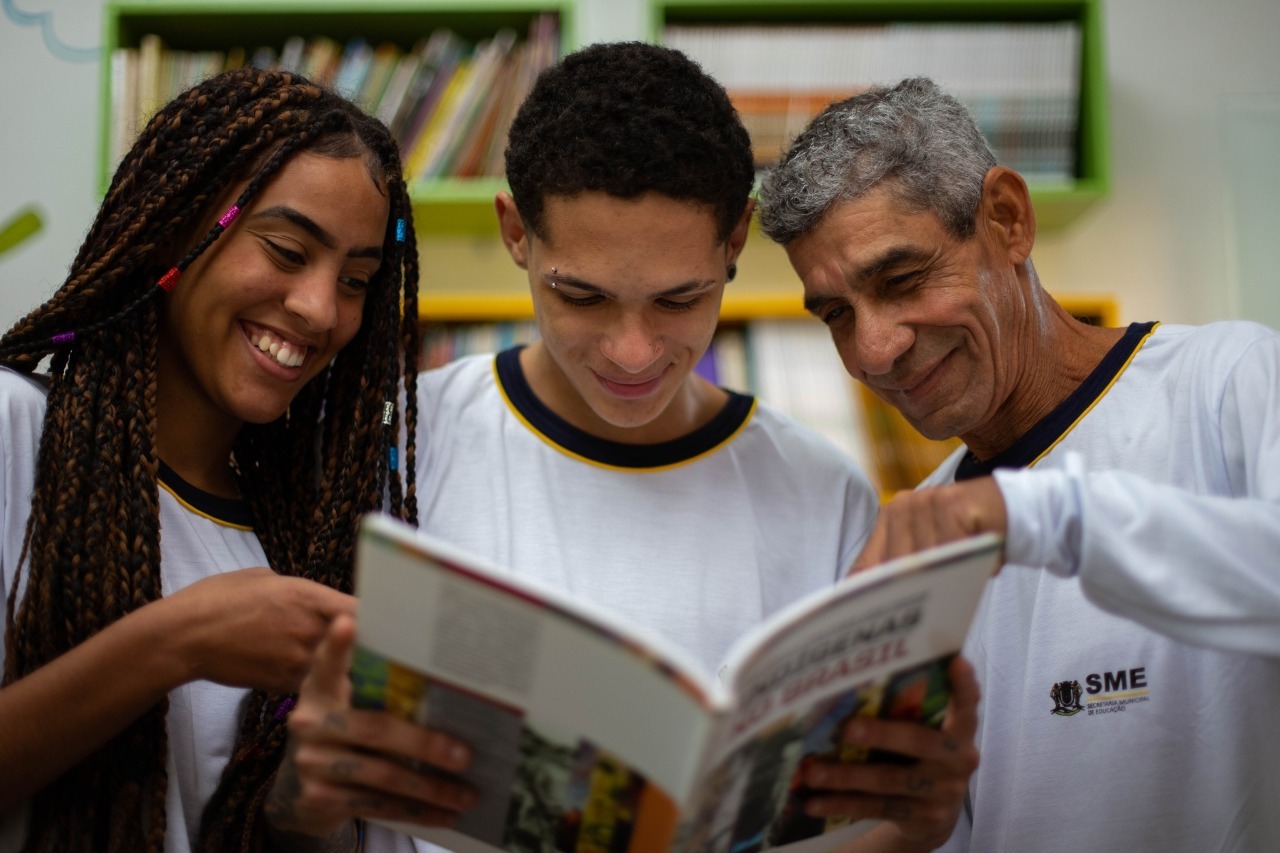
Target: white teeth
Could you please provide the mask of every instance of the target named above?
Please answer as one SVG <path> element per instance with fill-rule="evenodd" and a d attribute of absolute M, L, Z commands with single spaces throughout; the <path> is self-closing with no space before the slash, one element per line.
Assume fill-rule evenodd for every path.
<path fill-rule="evenodd" d="M 289 367 L 298 367 L 304 362 L 306 350 L 305 346 L 297 350 L 293 349 L 289 343 L 274 340 L 267 334 L 263 334 L 256 338 L 250 337 L 250 343 L 264 353 L 268 354 L 279 364 Z"/>

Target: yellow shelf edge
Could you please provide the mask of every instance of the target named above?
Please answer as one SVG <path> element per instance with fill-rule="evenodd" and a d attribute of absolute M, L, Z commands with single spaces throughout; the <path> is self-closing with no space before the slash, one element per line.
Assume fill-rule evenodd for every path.
<path fill-rule="evenodd" d="M 451 294 L 421 294 L 419 298 L 419 316 L 423 322 L 494 322 L 528 320 L 534 316 L 531 298 L 526 294 L 470 295 Z M 721 319 L 733 323 L 765 318 L 776 319 L 808 318 L 797 286 L 796 291 L 783 294 L 725 294 L 721 310 Z M 1118 303 L 1114 297 L 1102 294 L 1064 293 L 1053 296 L 1070 314 L 1099 316 L 1104 326 L 1117 326 L 1119 321 Z"/>

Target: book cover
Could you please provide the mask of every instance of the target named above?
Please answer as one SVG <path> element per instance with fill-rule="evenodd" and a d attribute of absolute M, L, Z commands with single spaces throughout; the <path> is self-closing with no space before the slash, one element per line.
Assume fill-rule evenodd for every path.
<path fill-rule="evenodd" d="M 352 672 L 354 700 L 359 707 L 384 709 L 456 736 L 471 745 L 474 760 L 464 778 L 480 792 L 479 803 L 450 830 L 391 824 L 456 851 L 551 850 L 665 851 L 829 848 L 870 830 L 874 822 L 817 821 L 802 813 L 805 790 L 795 782 L 804 764 L 823 756 L 849 761 L 887 760 L 844 747 L 837 736 L 845 720 L 864 713 L 939 724 L 949 696 L 946 666 L 958 652 L 987 579 L 997 567 L 1002 538 L 991 534 L 956 542 L 857 573 L 778 612 L 734 645 L 719 679 L 663 637 L 623 622 L 611 613 L 529 581 L 385 516 L 371 515 L 362 522 L 356 556 L 357 650 Z"/>

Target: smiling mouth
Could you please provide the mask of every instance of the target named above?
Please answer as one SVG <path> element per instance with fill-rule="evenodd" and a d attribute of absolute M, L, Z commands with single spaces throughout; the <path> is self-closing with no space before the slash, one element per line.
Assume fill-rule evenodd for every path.
<path fill-rule="evenodd" d="M 612 379 L 600 374 L 595 374 L 598 380 L 605 390 L 614 396 L 629 399 L 633 399 L 645 397 L 654 392 L 660 385 L 666 374 L 665 370 L 656 376 L 642 381 L 627 380 L 621 381 Z"/>
<path fill-rule="evenodd" d="M 246 330 L 249 342 L 265 356 L 284 367 L 296 368 L 302 365 L 312 347 L 306 344 L 290 341 L 261 327 Z"/>
<path fill-rule="evenodd" d="M 886 393 L 910 398 L 917 396 L 924 387 L 931 384 L 933 379 L 938 375 L 944 364 L 948 362 L 949 354 L 933 364 L 929 369 L 915 377 L 909 383 L 898 383 L 887 386 L 881 386 L 881 390 Z"/>

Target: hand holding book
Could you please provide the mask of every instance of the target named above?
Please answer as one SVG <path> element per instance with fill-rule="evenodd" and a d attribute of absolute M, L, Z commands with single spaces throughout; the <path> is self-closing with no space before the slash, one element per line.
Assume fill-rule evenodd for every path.
<path fill-rule="evenodd" d="M 893 559 L 913 554 L 942 544 L 985 533 L 1004 535 L 1007 530 L 1007 516 L 1003 496 L 993 477 L 981 477 L 952 484 L 899 492 L 883 506 L 865 546 L 851 570 L 857 572 Z"/>
<path fill-rule="evenodd" d="M 827 761 L 810 767 L 803 780 L 811 790 L 806 805 L 809 813 L 835 819 L 883 819 L 881 826 L 844 848 L 844 853 L 869 853 L 874 850 L 936 849 L 950 837 L 963 806 L 968 780 L 979 760 L 974 744 L 980 691 L 971 665 L 958 655 L 948 667 L 952 693 L 942 726 L 936 731 L 920 723 L 866 718 L 852 722 L 844 731 L 845 744 L 909 759 L 905 762 L 877 763 Z"/>
<path fill-rule="evenodd" d="M 411 820 L 426 826 L 453 826 L 461 812 L 475 805 L 475 791 L 457 775 L 465 771 L 470 760 L 470 748 L 455 739 L 411 722 L 394 713 L 353 709 L 350 677 L 356 625 L 349 615 L 335 617 L 315 653 L 311 669 L 287 718 L 291 744 L 262 809 L 271 833 L 279 840 L 300 836 L 315 838 L 334 837 L 354 830 L 354 819 Z"/>
<path fill-rule="evenodd" d="M 950 831 L 975 760 L 972 744 L 977 698 L 967 667 L 952 664 L 1003 542 L 998 535 L 972 538 L 861 572 L 774 615 L 734 647 L 722 683 L 674 647 L 619 619 L 382 517 L 365 521 L 356 560 L 360 629 L 353 672 L 355 705 L 386 709 L 471 744 L 475 758 L 463 777 L 476 787 L 480 801 L 450 831 L 430 830 L 392 819 L 392 826 L 460 851 L 576 849 L 581 839 L 607 851 L 720 850 L 748 843 L 753 849 L 826 850 L 873 830 L 892 846 L 919 846 Z M 881 826 L 863 817 L 888 818 Z"/>

